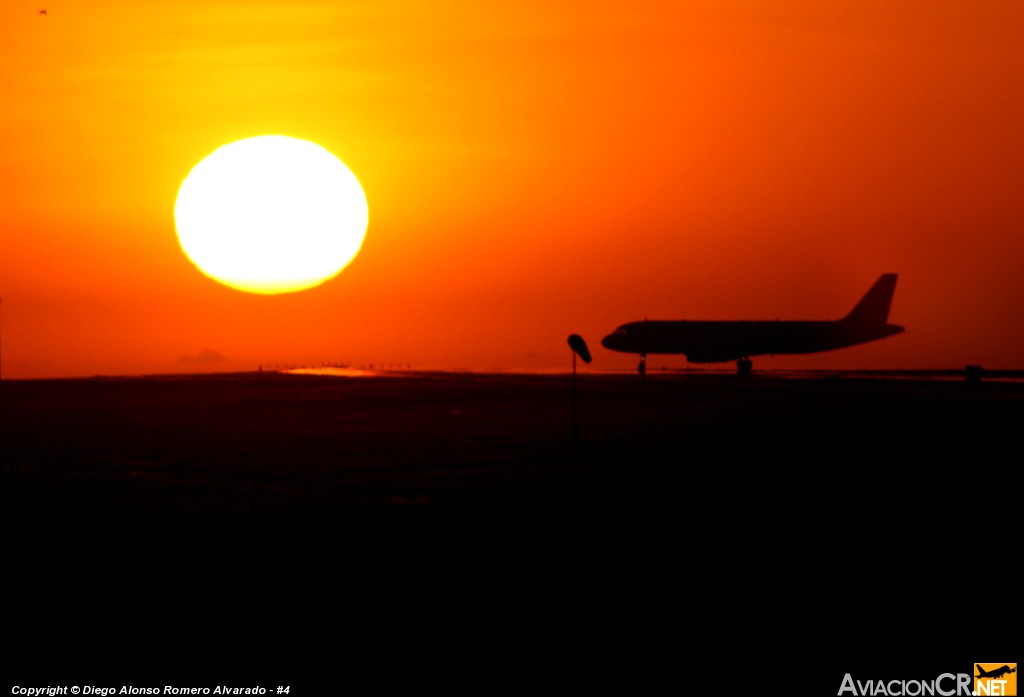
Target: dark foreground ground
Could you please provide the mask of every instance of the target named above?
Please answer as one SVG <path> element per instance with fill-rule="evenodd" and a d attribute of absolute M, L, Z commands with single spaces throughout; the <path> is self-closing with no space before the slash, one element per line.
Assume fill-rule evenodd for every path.
<path fill-rule="evenodd" d="M 676 671 L 686 685 L 716 664 L 812 664 L 802 674 L 820 682 L 809 694 L 836 694 L 842 674 L 857 666 L 875 671 L 919 655 L 911 678 L 980 650 L 979 660 L 1015 660 L 1004 629 L 1020 626 L 1020 470 L 1024 383 L 709 375 L 579 376 L 579 442 L 572 442 L 571 377 L 455 374 L 354 378 L 251 374 L 197 377 L 0 382 L 0 492 L 11 626 L 26 636 L 25 656 L 35 656 L 49 626 L 133 627 L 131 636 L 155 640 L 184 631 L 194 647 L 231 625 L 237 650 L 239 621 L 255 646 L 276 647 L 233 674 L 242 680 L 277 666 L 279 680 L 310 680 L 325 644 L 300 650 L 313 625 L 344 642 L 368 615 L 398 658 L 393 638 L 423 632 L 435 639 L 412 642 L 427 651 L 453 628 L 460 640 L 434 668 L 442 673 L 472 645 L 511 675 L 513 666 L 559 665 L 565 678 L 600 677 L 633 648 L 643 647 L 643 669 L 628 669 L 636 684 L 662 670 Z M 289 648 L 302 655 L 302 669 L 279 667 Z M 516 637 L 520 652 L 497 651 L 496 637 Z M 583 659 L 563 653 L 584 643 Z"/>

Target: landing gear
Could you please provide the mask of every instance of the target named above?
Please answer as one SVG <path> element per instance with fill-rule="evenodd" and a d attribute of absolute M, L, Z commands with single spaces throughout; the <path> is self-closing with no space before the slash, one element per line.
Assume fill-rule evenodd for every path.
<path fill-rule="evenodd" d="M 738 359 L 736 364 L 737 368 L 737 375 L 744 377 L 750 376 L 752 371 L 752 361 L 747 357 L 742 357 Z"/>
<path fill-rule="evenodd" d="M 646 373 L 646 354 L 640 354 L 640 361 L 638 365 L 638 373 L 641 378 L 644 378 Z"/>

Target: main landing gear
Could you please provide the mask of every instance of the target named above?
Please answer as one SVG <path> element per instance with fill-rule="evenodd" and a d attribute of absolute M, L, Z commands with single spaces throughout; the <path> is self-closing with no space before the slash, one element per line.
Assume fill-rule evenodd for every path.
<path fill-rule="evenodd" d="M 641 378 L 644 378 L 646 373 L 646 354 L 640 354 L 640 360 L 638 366 L 638 373 Z"/>
<path fill-rule="evenodd" d="M 738 359 L 736 363 L 737 371 L 737 375 L 745 377 L 751 375 L 752 369 L 752 360 L 748 357 L 745 356 Z"/>

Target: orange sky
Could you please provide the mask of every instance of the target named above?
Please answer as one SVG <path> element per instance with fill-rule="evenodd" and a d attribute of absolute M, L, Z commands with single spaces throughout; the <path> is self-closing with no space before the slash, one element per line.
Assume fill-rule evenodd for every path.
<path fill-rule="evenodd" d="M 254 369 L 261 364 L 343 362 L 482 369 L 559 368 L 568 366 L 567 334 L 578 331 L 591 343 L 596 369 L 633 366 L 636 358 L 602 350 L 598 340 L 621 323 L 638 319 L 834 319 L 846 313 L 882 271 L 901 273 L 890 320 L 906 326 L 906 334 L 872 344 L 819 355 L 754 359 L 756 367 L 1022 367 L 1024 354 L 1024 2 L 935 0 L 604 2 L 225 1 L 221 0 L 7 2 L 0 4 L 0 283 L 4 378 Z M 203 276 L 179 251 L 172 210 L 180 181 L 199 160 L 226 142 L 270 132 L 313 140 L 339 156 L 361 179 L 370 205 L 370 224 L 362 252 L 340 276 L 314 290 L 268 298 L 234 291 Z M 651 365 L 685 366 L 681 357 L 653 357 Z"/>

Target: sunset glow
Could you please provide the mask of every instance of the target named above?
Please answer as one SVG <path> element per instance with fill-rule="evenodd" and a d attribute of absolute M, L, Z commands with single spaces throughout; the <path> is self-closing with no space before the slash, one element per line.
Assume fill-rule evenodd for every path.
<path fill-rule="evenodd" d="M 570 364 L 564 337 L 577 332 L 596 348 L 590 370 L 634 369 L 636 358 L 603 350 L 598 339 L 624 323 L 639 320 L 836 320 L 881 273 L 900 274 L 890 320 L 907 331 L 889 340 L 824 354 L 759 359 L 756 368 L 1014 368 L 1024 361 L 1023 285 L 1020 260 L 1024 258 L 1024 72 L 1024 3 L 1014 0 L 979 3 L 702 0 L 687 3 L 467 2 L 220 0 L 77 3 L 0 3 L 0 295 L 3 299 L 3 377 L 249 370 L 261 365 L 396 364 L 435 368 L 557 370 Z M 175 204 L 185 177 L 220 147 L 270 133 L 322 145 L 357 175 L 372 213 L 356 259 L 331 278 L 356 238 L 340 250 L 318 253 L 316 271 L 305 270 L 298 228 L 334 215 L 306 204 L 266 216 L 249 203 L 229 216 L 232 235 L 219 252 L 191 251 L 203 274 L 181 251 L 201 241 L 176 235 Z M 290 241 L 263 247 L 259 226 L 272 218 Z M 259 248 L 264 256 L 252 269 L 240 263 Z M 683 369 L 686 359 L 671 355 L 663 364 Z M 199 208 L 183 217 L 214 219 Z M 308 181 L 289 190 L 307 195 Z"/>

